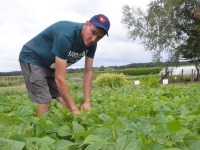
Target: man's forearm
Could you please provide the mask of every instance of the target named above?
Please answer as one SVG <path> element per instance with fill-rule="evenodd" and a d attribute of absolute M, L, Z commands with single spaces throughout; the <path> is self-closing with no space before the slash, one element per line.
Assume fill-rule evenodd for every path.
<path fill-rule="evenodd" d="M 90 94 L 92 83 L 92 71 L 87 71 L 85 72 L 84 73 L 83 85 L 84 91 L 84 102 L 90 102 Z"/>
<path fill-rule="evenodd" d="M 71 95 L 67 84 L 65 80 L 56 80 L 56 83 L 58 87 L 60 93 L 63 99 L 66 103 L 68 107 L 71 111 L 71 112 L 75 111 L 79 110 L 78 109 Z"/>

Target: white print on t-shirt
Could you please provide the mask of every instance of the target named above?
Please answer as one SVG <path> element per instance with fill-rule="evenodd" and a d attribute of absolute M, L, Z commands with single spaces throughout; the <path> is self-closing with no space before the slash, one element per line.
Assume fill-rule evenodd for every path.
<path fill-rule="evenodd" d="M 86 53 L 87 55 L 88 50 L 84 50 L 86 51 L 83 51 L 83 53 L 77 53 L 70 51 L 67 57 L 68 58 L 77 58 L 81 57 L 82 59 L 83 55 L 84 57 Z"/>
<path fill-rule="evenodd" d="M 71 66 L 71 65 L 79 60 L 83 57 L 85 56 L 85 53 L 86 55 L 89 50 L 85 50 L 85 51 L 82 52 L 84 53 L 77 53 L 70 51 L 67 57 L 67 67 Z M 50 68 L 55 69 L 55 63 L 54 63 L 52 64 L 51 64 Z"/>

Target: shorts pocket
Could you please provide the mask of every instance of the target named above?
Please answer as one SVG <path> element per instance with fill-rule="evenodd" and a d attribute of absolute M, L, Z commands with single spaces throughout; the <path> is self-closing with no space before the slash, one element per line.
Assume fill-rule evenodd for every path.
<path fill-rule="evenodd" d="M 47 82 L 45 78 L 41 79 L 40 80 L 39 76 L 37 76 L 33 75 L 35 76 L 30 76 L 30 81 L 32 85 L 31 91 L 33 92 L 31 93 L 41 94 L 43 91 L 47 86 Z"/>
<path fill-rule="evenodd" d="M 38 81 L 38 77 L 36 76 L 30 76 L 30 82 L 37 82 Z"/>

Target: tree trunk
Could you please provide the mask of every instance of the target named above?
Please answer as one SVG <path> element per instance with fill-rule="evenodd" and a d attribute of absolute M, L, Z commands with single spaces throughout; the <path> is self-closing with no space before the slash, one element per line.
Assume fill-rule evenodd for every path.
<path fill-rule="evenodd" d="M 197 80 L 198 82 L 200 78 L 199 69 L 198 63 L 195 61 L 195 65 L 197 72 Z"/>

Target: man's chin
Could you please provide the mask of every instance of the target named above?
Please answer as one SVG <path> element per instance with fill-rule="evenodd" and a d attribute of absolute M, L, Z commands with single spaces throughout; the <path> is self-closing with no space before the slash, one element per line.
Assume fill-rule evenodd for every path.
<path fill-rule="evenodd" d="M 86 46 L 90 46 L 94 44 L 85 43 Z"/>

